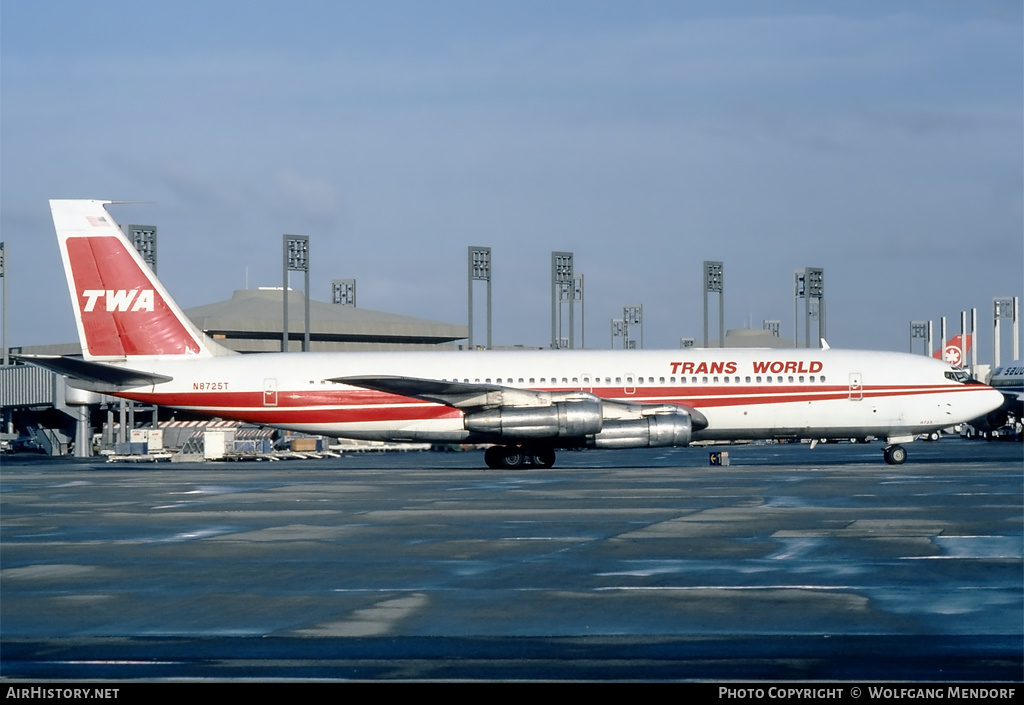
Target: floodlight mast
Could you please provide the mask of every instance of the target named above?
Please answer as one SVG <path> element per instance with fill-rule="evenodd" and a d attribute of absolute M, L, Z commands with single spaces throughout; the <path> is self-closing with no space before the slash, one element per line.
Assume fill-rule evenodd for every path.
<path fill-rule="evenodd" d="M 1001 328 L 1003 319 L 1010 319 L 1012 328 L 1012 360 L 1020 360 L 1019 347 L 1019 297 L 998 297 L 993 299 L 993 341 L 994 345 L 993 368 L 1001 366 Z"/>
<path fill-rule="evenodd" d="M 719 323 L 719 348 L 724 347 L 724 266 L 722 261 L 703 261 L 703 295 L 704 317 L 704 347 L 707 348 L 709 344 L 708 327 L 708 293 L 718 294 Z"/>
<path fill-rule="evenodd" d="M 0 344 L 3 348 L 2 364 L 6 367 L 9 363 L 8 340 L 8 298 L 6 268 L 6 249 L 5 242 L 0 241 L 0 279 L 2 279 L 2 291 L 3 305 L 1 314 L 2 320 L 0 327 Z"/>
<path fill-rule="evenodd" d="M 475 346 L 474 331 L 474 313 L 473 309 L 474 289 L 473 281 L 486 281 L 486 349 L 492 349 L 492 256 L 490 247 L 474 246 L 469 246 L 467 255 L 468 271 L 468 347 L 473 350 Z"/>
<path fill-rule="evenodd" d="M 289 324 L 288 295 L 289 287 L 288 276 L 290 271 L 300 271 L 304 273 L 305 327 L 302 348 L 303 353 L 308 351 L 310 346 L 310 299 L 309 256 L 309 236 L 284 234 L 283 239 L 283 313 L 282 352 L 287 352 L 289 348 Z"/>
<path fill-rule="evenodd" d="M 570 349 L 575 347 L 574 326 L 574 278 L 573 253 L 553 251 L 551 255 L 551 291 L 552 303 L 551 326 L 551 340 L 550 347 L 555 350 L 564 347 L 561 334 L 562 324 L 562 301 L 569 301 L 569 326 L 568 345 Z"/>
<path fill-rule="evenodd" d="M 805 347 L 811 348 L 810 325 L 810 319 L 817 314 L 818 322 L 817 341 L 826 337 L 825 318 L 824 278 L 823 268 L 807 267 L 794 272 L 794 347 L 799 347 L 799 317 L 798 310 L 799 299 L 805 299 Z M 811 299 L 816 300 L 816 309 L 811 306 Z"/>

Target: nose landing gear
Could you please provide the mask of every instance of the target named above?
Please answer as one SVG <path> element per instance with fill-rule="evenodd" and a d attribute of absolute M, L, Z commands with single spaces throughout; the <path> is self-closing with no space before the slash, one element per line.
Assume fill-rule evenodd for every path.
<path fill-rule="evenodd" d="M 907 451 L 900 445 L 896 444 L 887 446 L 883 449 L 884 458 L 886 463 L 892 465 L 898 465 L 904 463 L 907 457 Z"/>

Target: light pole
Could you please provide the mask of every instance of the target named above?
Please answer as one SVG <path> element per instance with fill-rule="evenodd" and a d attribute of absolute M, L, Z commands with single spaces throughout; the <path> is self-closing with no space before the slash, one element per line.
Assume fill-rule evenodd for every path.
<path fill-rule="evenodd" d="M 722 261 L 703 261 L 703 278 L 704 338 L 704 347 L 707 348 L 709 343 L 708 336 L 708 293 L 718 293 L 719 325 L 719 347 L 724 347 L 724 266 Z"/>
<path fill-rule="evenodd" d="M 308 236 L 285 234 L 283 238 L 283 315 L 282 352 L 288 352 L 289 332 L 289 319 L 288 294 L 289 288 L 288 275 L 289 271 L 304 271 L 305 327 L 302 349 L 303 353 L 309 350 L 310 338 L 310 303 L 309 270 L 309 240 Z"/>
<path fill-rule="evenodd" d="M 473 281 L 486 281 L 486 349 L 492 349 L 492 280 L 491 276 L 492 256 L 490 247 L 469 246 L 468 251 L 468 341 L 470 350 L 474 348 Z"/>
<path fill-rule="evenodd" d="M 561 334 L 562 301 L 569 300 L 569 329 L 568 344 L 569 348 L 574 348 L 574 319 L 573 294 L 574 286 L 573 253 L 552 251 L 551 256 L 551 284 L 552 306 L 551 331 L 551 348 L 556 349 L 562 347 Z"/>

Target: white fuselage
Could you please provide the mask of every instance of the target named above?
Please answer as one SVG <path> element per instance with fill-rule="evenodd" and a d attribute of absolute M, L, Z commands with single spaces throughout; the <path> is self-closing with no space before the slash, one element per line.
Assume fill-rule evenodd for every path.
<path fill-rule="evenodd" d="M 674 404 L 699 410 L 708 420 L 708 428 L 693 433 L 694 440 L 728 440 L 795 437 L 807 438 L 866 437 L 904 438 L 977 418 L 999 405 L 1001 396 L 986 386 L 951 379 L 949 363 L 901 353 L 838 350 L 694 349 L 653 351 L 473 351 L 365 353 L 279 353 L 200 358 L 178 356 L 132 360 L 132 367 L 174 377 L 170 382 L 126 390 L 120 396 L 210 415 L 337 437 L 397 441 L 463 442 L 475 440 L 464 426 L 463 413 L 452 407 L 328 381 L 347 376 L 400 376 L 550 391 L 584 390 L 602 398 L 645 404 Z"/>

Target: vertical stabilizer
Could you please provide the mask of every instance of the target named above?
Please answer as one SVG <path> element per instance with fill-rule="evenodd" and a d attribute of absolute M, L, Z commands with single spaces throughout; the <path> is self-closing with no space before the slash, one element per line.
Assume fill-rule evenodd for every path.
<path fill-rule="evenodd" d="M 962 336 L 958 333 L 948 341 L 943 348 L 935 352 L 932 357 L 937 359 L 941 359 L 952 364 L 962 367 L 971 348 L 972 344 L 972 335 L 968 334 Z M 963 359 L 961 355 L 961 339 L 963 339 Z"/>
<path fill-rule="evenodd" d="M 208 338 L 188 320 L 106 210 L 105 205 L 112 201 L 88 200 L 51 200 L 50 204 L 85 360 L 109 360 L 143 357 L 210 356 L 232 353 Z"/>

